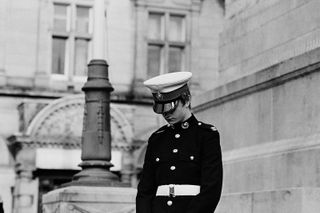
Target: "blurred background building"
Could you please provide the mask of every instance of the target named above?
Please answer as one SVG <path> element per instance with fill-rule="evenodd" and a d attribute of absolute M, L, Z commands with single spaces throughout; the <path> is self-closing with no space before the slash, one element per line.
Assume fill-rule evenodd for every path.
<path fill-rule="evenodd" d="M 93 0 L 0 0 L 0 7 L 0 190 L 0 195 L 3 200 L 6 213 L 31 213 L 41 212 L 41 195 L 70 180 L 75 173 L 79 171 L 81 139 L 84 97 L 81 89 L 86 80 L 87 66 L 92 53 Z M 112 94 L 111 103 L 112 162 L 115 166 L 111 169 L 124 181 L 136 187 L 143 160 L 145 143 L 152 132 L 165 123 L 161 118 L 152 112 L 152 100 L 149 92 L 142 84 L 143 80 L 162 73 L 185 70 L 193 72 L 193 79 L 191 86 L 194 95 L 215 88 L 218 72 L 218 60 L 219 34 L 222 30 L 224 13 L 224 1 L 213 0 L 105 0 L 107 20 L 106 29 L 106 51 L 110 80 L 115 90 Z"/>
<path fill-rule="evenodd" d="M 115 89 L 111 98 L 111 122 L 113 170 L 122 180 L 136 186 L 144 155 L 145 143 L 152 131 L 164 123 L 161 117 L 154 115 L 151 107 L 152 101 L 148 91 L 142 85 L 143 80 L 161 73 L 183 70 L 191 71 L 193 75 L 191 84 L 193 110 L 199 119 L 215 124 L 221 135 L 224 165 L 224 179 L 223 196 L 216 212 L 304 212 L 313 213 L 319 205 L 320 163 L 320 100 L 319 72 L 320 60 L 320 2 L 316 0 L 112 0 L 106 0 L 107 15 L 106 36 L 110 80 Z M 40 212 L 41 195 L 67 181 L 79 170 L 80 150 L 84 98 L 81 88 L 85 82 L 86 68 L 91 52 L 93 0 L 0 0 L 0 190 L 6 213 L 16 212 L 33 213 Z"/>

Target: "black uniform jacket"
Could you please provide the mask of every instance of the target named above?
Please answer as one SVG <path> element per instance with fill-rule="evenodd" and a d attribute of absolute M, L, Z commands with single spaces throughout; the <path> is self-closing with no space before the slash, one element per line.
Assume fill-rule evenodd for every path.
<path fill-rule="evenodd" d="M 223 176 L 221 151 L 218 131 L 214 126 L 200 122 L 192 115 L 186 122 L 164 126 L 152 134 L 149 139 L 141 178 L 138 187 L 138 191 L 136 199 L 136 213 L 162 213 L 166 212 L 183 213 L 213 213 L 220 199 L 222 186 L 222 176 Z M 193 196 L 177 196 L 173 197 L 165 196 L 156 196 L 156 190 L 159 185 L 167 185 L 169 184 L 183 184 L 200 185 L 200 194 Z"/>

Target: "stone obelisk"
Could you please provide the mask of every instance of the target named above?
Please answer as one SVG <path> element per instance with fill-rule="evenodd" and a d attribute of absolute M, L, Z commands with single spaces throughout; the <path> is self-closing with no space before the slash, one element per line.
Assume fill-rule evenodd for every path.
<path fill-rule="evenodd" d="M 112 165 L 110 162 L 111 160 L 111 139 L 110 116 L 110 93 L 114 90 L 108 78 L 108 65 L 106 60 L 105 47 L 106 40 L 105 31 L 106 14 L 104 4 L 104 0 L 95 0 L 94 9 L 93 43 L 93 58 L 88 65 L 88 77 L 87 81 L 82 89 L 85 93 L 85 104 L 83 128 L 82 139 L 82 153 L 81 157 L 82 161 L 80 165 L 83 170 L 74 176 L 73 180 L 69 185 L 87 185 L 100 186 L 115 185 L 119 184 L 117 177 L 109 170 Z"/>
<path fill-rule="evenodd" d="M 130 212 L 134 211 L 134 205 L 136 190 L 132 188 L 126 187 L 118 180 L 117 176 L 110 172 L 111 162 L 111 139 L 110 116 L 110 93 L 114 90 L 108 78 L 108 65 L 105 59 L 106 43 L 105 28 L 106 30 L 106 13 L 104 0 L 94 0 L 94 7 L 93 46 L 93 57 L 88 66 L 88 79 L 82 89 L 85 93 L 85 102 L 84 117 L 82 139 L 82 152 L 80 165 L 83 170 L 74 176 L 72 181 L 66 184 L 61 188 L 50 192 L 43 196 L 43 204 L 42 208 L 44 213 L 55 213 L 88 212 L 93 213 Z"/>

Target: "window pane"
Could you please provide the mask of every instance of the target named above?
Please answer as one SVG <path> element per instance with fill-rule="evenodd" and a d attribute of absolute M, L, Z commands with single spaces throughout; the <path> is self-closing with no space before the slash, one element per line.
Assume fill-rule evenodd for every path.
<path fill-rule="evenodd" d="M 160 40 L 164 39 L 163 21 L 163 14 L 150 13 L 149 15 L 148 26 L 148 38 L 151 39 Z"/>
<path fill-rule="evenodd" d="M 54 5 L 54 30 L 59 31 L 66 31 L 67 29 L 67 5 L 55 4 Z"/>
<path fill-rule="evenodd" d="M 153 77 L 160 74 L 161 60 L 161 46 L 155 45 L 149 45 L 148 48 L 148 77 Z"/>
<path fill-rule="evenodd" d="M 185 26 L 184 21 L 185 21 L 183 16 L 172 16 L 171 14 L 170 18 L 169 39 L 171 41 L 175 41 L 184 42 L 185 40 Z"/>
<path fill-rule="evenodd" d="M 74 74 L 77 76 L 87 76 L 87 72 L 88 54 L 88 49 L 89 41 L 84 39 L 76 39 L 75 42 L 75 64 L 74 69 L 75 67 Z"/>
<path fill-rule="evenodd" d="M 82 33 L 89 33 L 89 23 L 90 25 L 89 16 L 89 12 L 90 8 L 87 7 L 77 6 L 76 15 L 77 13 L 76 22 L 76 31 Z"/>
<path fill-rule="evenodd" d="M 66 39 L 62 38 L 53 38 L 52 47 L 52 73 L 55 74 L 64 74 L 65 66 L 65 61 L 66 43 Z"/>
<path fill-rule="evenodd" d="M 170 47 L 169 52 L 169 72 L 172 72 L 181 71 L 182 67 L 183 48 L 179 47 Z"/>

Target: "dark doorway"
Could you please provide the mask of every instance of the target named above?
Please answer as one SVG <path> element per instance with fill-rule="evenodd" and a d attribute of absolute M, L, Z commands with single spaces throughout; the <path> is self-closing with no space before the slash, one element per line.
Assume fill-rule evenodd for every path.
<path fill-rule="evenodd" d="M 51 191 L 58 188 L 63 184 L 71 181 L 73 176 L 81 170 L 65 170 L 41 169 L 37 169 L 34 173 L 34 177 L 38 177 L 39 179 L 39 188 L 38 209 L 38 213 L 42 213 L 42 196 L 50 191 Z"/>

